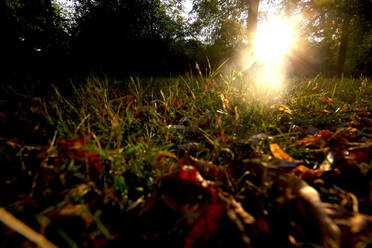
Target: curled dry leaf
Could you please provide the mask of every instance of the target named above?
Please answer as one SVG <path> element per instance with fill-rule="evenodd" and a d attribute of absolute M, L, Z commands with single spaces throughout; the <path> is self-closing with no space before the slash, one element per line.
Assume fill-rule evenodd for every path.
<path fill-rule="evenodd" d="M 326 212 L 334 221 L 339 227 L 342 231 L 342 236 L 343 244 L 348 247 L 356 247 L 359 242 L 368 241 L 369 238 L 372 237 L 372 216 L 365 215 L 357 212 L 353 212 L 344 208 L 341 206 L 327 203 L 323 203 L 323 206 Z"/>
<path fill-rule="evenodd" d="M 242 241 L 246 243 L 249 246 L 251 242 L 250 239 L 247 235 L 246 231 L 248 226 L 255 224 L 256 220 L 255 219 L 252 215 L 245 211 L 241 204 L 235 200 L 232 196 L 224 196 L 221 192 L 218 197 L 223 200 L 226 204 L 226 211 L 227 215 L 231 222 L 235 224 L 235 225 L 241 233 L 242 235 Z"/>
<path fill-rule="evenodd" d="M 322 233 L 323 247 L 330 248 L 338 248 L 340 245 L 341 232 L 338 226 L 334 222 L 327 214 L 324 208 L 320 199 L 319 193 L 314 188 L 310 186 L 304 181 L 288 173 L 287 175 L 281 179 L 287 182 L 283 182 L 289 186 L 294 193 L 303 203 L 310 215 L 314 218 Z"/>

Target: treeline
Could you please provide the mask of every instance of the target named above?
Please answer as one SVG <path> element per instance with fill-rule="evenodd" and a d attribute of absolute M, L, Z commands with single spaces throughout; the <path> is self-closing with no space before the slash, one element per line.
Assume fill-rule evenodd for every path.
<path fill-rule="evenodd" d="M 184 22 L 171 17 L 160 0 L 81 0 L 73 1 L 75 8 L 72 16 L 67 17 L 62 8 L 54 2 L 49 0 L 1 0 L 0 23 L 2 32 L 1 47 L 3 70 L 2 77 L 23 79 L 27 78 L 40 80 L 61 79 L 76 77 L 83 77 L 91 73 L 119 77 L 133 75 L 150 76 L 167 76 L 182 73 L 189 70 L 195 66 L 195 61 L 204 61 L 208 54 L 208 47 L 192 37 Z"/>
<path fill-rule="evenodd" d="M 209 62 L 215 67 L 231 56 L 237 56 L 239 50 L 244 47 L 248 30 L 254 30 L 258 19 L 262 19 L 265 13 L 257 13 L 259 4 L 273 4 L 278 1 L 262 0 L 193 0 L 193 22 L 188 21 L 178 11 L 182 9 L 184 0 L 72 0 L 68 1 L 75 7 L 68 17 L 62 7 L 52 0 L 2 0 L 0 4 L 0 25 L 1 31 L 0 48 L 2 64 L 2 78 L 19 79 L 54 80 L 87 76 L 91 73 L 108 75 L 114 77 L 123 77 L 131 75 L 152 76 L 163 76 L 176 75 L 194 69 L 195 62 L 199 63 L 201 68 L 206 68 Z M 332 75 L 344 73 L 348 75 L 371 75 L 372 57 L 372 3 L 368 0 L 353 0 L 327 1 L 323 0 L 305 1 L 283 0 L 276 6 L 289 15 L 293 13 L 303 12 L 305 18 L 302 29 L 305 38 L 304 49 L 293 57 L 293 70 L 306 74 L 321 72 Z"/>

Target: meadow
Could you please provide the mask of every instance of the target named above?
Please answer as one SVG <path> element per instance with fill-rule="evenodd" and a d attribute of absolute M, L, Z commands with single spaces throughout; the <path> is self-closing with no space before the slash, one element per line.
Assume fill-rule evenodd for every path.
<path fill-rule="evenodd" d="M 267 88 L 257 87 L 246 75 L 236 72 L 222 73 L 221 68 L 172 78 L 145 78 L 133 77 L 122 80 L 91 76 L 82 82 L 69 82 L 69 87 L 50 87 L 48 96 L 40 96 L 38 91 L 26 85 L 17 89 L 9 85 L 2 88 L 0 154 L 1 167 L 0 180 L 0 220 L 6 224 L 0 226 L 0 247 L 36 247 L 26 230 L 31 228 L 49 241 L 44 247 L 88 247 L 158 246 L 171 247 L 366 247 L 372 244 L 372 83 L 369 78 L 327 78 L 320 75 L 313 78 L 289 78 L 281 90 L 272 92 Z M 11 228 L 4 217 L 9 212 L 27 227 Z"/>

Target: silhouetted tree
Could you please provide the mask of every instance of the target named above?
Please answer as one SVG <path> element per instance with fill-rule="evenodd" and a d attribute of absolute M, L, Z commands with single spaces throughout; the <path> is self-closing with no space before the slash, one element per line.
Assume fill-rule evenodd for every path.
<path fill-rule="evenodd" d="M 0 25 L 2 33 L 1 44 L 2 59 L 6 76 L 16 76 L 21 77 L 25 75 L 29 77 L 36 76 L 41 76 L 45 77 L 51 74 L 51 71 L 57 71 L 60 65 L 59 61 L 62 59 L 58 56 L 65 53 L 67 36 L 64 30 L 64 24 L 63 20 L 58 14 L 58 8 L 52 4 L 51 0 L 41 0 L 37 1 L 25 0 L 6 0 L 0 2 Z"/>
<path fill-rule="evenodd" d="M 142 74 L 149 74 L 153 75 L 170 73 L 173 70 L 179 71 L 185 69 L 186 61 L 181 61 L 182 59 L 179 51 L 175 52 L 176 42 L 183 42 L 184 36 L 182 24 L 177 22 L 168 16 L 164 7 L 159 0 L 104 0 L 90 1 L 84 0 L 79 2 L 76 22 L 76 26 L 72 33 L 72 54 L 79 65 L 83 65 L 86 70 L 100 71 L 109 74 L 115 75 Z M 178 69 L 175 64 L 179 64 Z"/>

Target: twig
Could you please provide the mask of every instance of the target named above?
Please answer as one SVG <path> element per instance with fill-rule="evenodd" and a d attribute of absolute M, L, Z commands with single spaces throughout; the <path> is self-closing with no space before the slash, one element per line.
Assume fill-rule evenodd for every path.
<path fill-rule="evenodd" d="M 0 207 L 0 222 L 2 222 L 10 228 L 19 233 L 42 248 L 59 248 L 44 237 L 44 236 L 38 233 L 19 220 L 5 209 Z"/>

